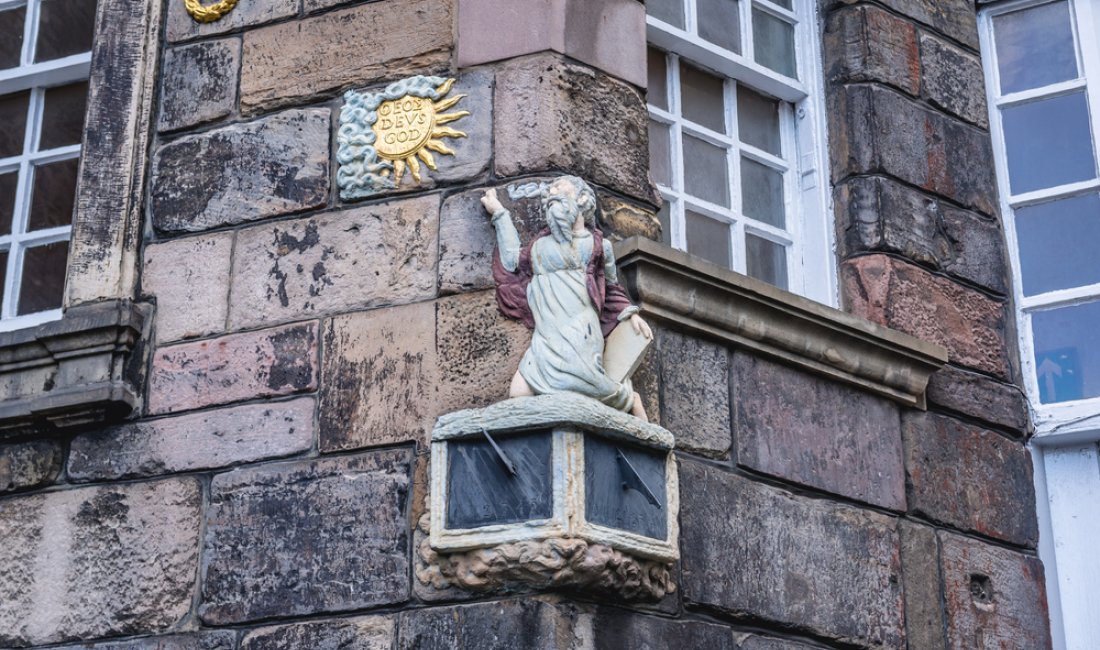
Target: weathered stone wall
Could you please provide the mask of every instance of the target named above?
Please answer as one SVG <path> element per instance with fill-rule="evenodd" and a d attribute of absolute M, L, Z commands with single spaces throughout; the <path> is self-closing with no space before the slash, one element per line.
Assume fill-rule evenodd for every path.
<path fill-rule="evenodd" d="M 635 380 L 651 415 L 676 435 L 680 466 L 682 562 L 673 571 L 680 589 L 657 604 L 622 607 L 561 595 L 490 597 L 434 589 L 414 577 L 426 492 L 428 431 L 439 414 L 500 400 L 528 339 L 526 329 L 499 317 L 491 290 L 492 229 L 477 199 L 483 189 L 568 171 L 595 184 L 611 236 L 657 236 L 648 171 L 645 105 L 634 47 L 536 53 L 515 42 L 456 68 L 460 9 L 454 0 L 276 0 L 242 3 L 221 22 L 198 26 L 170 0 L 147 185 L 141 289 L 157 306 L 144 414 L 118 426 L 0 446 L 0 645 L 142 650 L 254 650 L 282 648 L 445 649 L 726 648 L 730 649 L 1044 647 L 1049 643 L 1028 456 L 1026 408 L 1015 381 L 1002 235 L 997 216 L 972 6 L 967 1 L 827 2 L 823 7 L 831 153 L 846 305 L 854 313 L 948 347 L 952 365 L 933 376 L 928 414 L 658 322 L 656 345 Z M 335 133 L 343 89 L 370 89 L 419 73 L 456 76 L 471 115 L 452 125 L 470 134 L 423 186 L 345 203 L 336 192 Z M 586 7 L 618 33 L 639 22 L 635 0 L 601 0 Z M 506 199 L 525 238 L 540 228 L 534 214 Z M 502 12 L 495 31 L 523 18 Z"/>

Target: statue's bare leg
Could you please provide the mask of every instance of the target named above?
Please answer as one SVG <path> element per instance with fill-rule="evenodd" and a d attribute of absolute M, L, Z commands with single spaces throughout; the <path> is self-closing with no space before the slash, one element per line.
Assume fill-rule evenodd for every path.
<path fill-rule="evenodd" d="M 520 397 L 525 397 L 534 396 L 534 392 L 518 370 L 517 371 L 512 378 L 509 390 L 509 398 Z"/>
<path fill-rule="evenodd" d="M 638 392 L 635 391 L 633 395 L 633 401 L 631 409 L 631 414 L 648 423 L 648 418 L 643 405 L 641 397 Z"/>

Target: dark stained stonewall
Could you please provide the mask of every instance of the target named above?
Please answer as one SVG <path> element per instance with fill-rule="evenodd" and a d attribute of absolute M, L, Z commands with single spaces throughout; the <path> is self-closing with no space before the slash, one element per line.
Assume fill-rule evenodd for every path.
<path fill-rule="evenodd" d="M 740 647 L 740 650 L 812 650 L 819 646 L 811 646 L 783 639 L 769 638 L 757 636 L 752 636 L 744 641 Z"/>
<path fill-rule="evenodd" d="M 729 352 L 724 346 L 669 330 L 662 329 L 657 332 L 661 370 L 661 424 L 675 434 L 677 448 L 715 457 L 727 457 L 731 446 L 731 417 L 730 413 Z"/>
<path fill-rule="evenodd" d="M 291 616 L 356 609 L 401 602 L 408 597 L 408 524 L 406 516 L 412 469 L 412 451 L 396 449 L 330 459 L 274 464 L 216 475 L 212 481 L 206 528 L 200 617 L 209 624 L 221 625 L 276 616 Z"/>
<path fill-rule="evenodd" d="M 920 56 L 917 29 L 913 23 L 875 6 L 857 6 L 840 9 L 830 14 L 825 28 L 823 50 L 827 78 L 832 82 L 845 83 L 872 81 L 887 83 L 916 97 L 920 90 Z"/>
<path fill-rule="evenodd" d="M 565 650 L 579 646 L 575 637 L 578 614 L 573 607 L 529 598 L 473 605 L 414 610 L 402 613 L 398 623 L 398 650 Z"/>
<path fill-rule="evenodd" d="M 900 421 L 897 407 L 889 401 L 799 372 L 782 365 L 743 353 L 735 353 L 733 375 L 736 410 L 737 461 L 740 465 L 788 480 L 894 510 L 905 510 L 905 490 Z"/>
<path fill-rule="evenodd" d="M 327 200 L 329 188 L 330 109 L 304 109 L 284 111 L 249 123 L 237 124 L 178 139 L 160 147 L 153 159 L 150 208 L 154 227 L 165 233 L 194 232 L 322 206 Z"/>
<path fill-rule="evenodd" d="M 973 0 L 881 0 L 881 4 L 901 14 L 930 27 L 958 41 L 976 51 L 979 46 L 974 4 Z M 834 0 L 829 4 L 857 4 L 863 0 Z"/>
<path fill-rule="evenodd" d="M 1025 433 L 1030 431 L 1031 425 L 1026 397 L 1018 386 L 998 382 L 987 377 L 948 365 L 931 375 L 926 396 L 930 403 L 983 421 L 1015 433 Z"/>
<path fill-rule="evenodd" d="M 626 613 L 607 610 L 596 615 L 593 625 L 594 637 L 594 647 L 600 650 L 682 649 L 735 650 L 737 646 L 732 631 L 725 626 L 695 621 L 678 621 L 660 617 Z"/>
<path fill-rule="evenodd" d="M 372 616 L 352 619 L 340 619 L 261 628 L 249 632 L 241 641 L 241 650 L 391 650 L 394 640 L 394 620 L 387 617 Z"/>
<path fill-rule="evenodd" d="M 48 440 L 36 440 L 27 442 L 0 446 L 0 494 L 7 492 L 36 487 L 54 481 L 60 472 L 62 453 L 59 442 Z"/>
<path fill-rule="evenodd" d="M 904 647 L 903 602 L 900 581 L 900 561 L 895 520 L 880 514 L 820 500 L 806 499 L 699 462 L 684 460 L 680 462 L 682 581 L 684 601 L 736 615 L 764 619 L 837 640 L 863 646 L 894 648 Z"/>
<path fill-rule="evenodd" d="M 934 528 L 902 520 L 899 525 L 904 585 L 906 628 L 909 647 L 915 649 L 945 647 L 942 599 L 942 587 L 940 579 L 940 559 L 938 539 Z"/>
<path fill-rule="evenodd" d="M 55 650 L 234 650 L 236 646 L 236 634 L 231 631 L 209 631 L 204 632 L 155 637 L 150 637 L 125 641 L 113 641 L 93 644 L 91 643 L 64 647 Z"/>
<path fill-rule="evenodd" d="M 927 413 L 912 412 L 904 414 L 903 423 L 910 504 L 913 511 L 939 522 L 1033 548 L 1038 539 L 1031 457 L 1023 445 L 992 432 L 943 416 Z"/>
<path fill-rule="evenodd" d="M 234 109 L 240 62 L 240 39 L 225 39 L 167 49 L 165 53 L 161 78 L 161 107 L 158 124 L 159 131 L 168 131 L 196 125 L 229 115 Z"/>
<path fill-rule="evenodd" d="M 984 75 L 979 57 L 930 34 L 921 34 L 920 44 L 923 92 L 927 99 L 934 105 L 982 128 L 988 128 L 988 112 L 984 90 Z"/>

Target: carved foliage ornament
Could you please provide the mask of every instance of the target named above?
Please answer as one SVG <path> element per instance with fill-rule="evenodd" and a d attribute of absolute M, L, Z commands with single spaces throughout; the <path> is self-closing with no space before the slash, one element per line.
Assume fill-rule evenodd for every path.
<path fill-rule="evenodd" d="M 366 93 L 352 90 L 345 93 L 338 134 L 337 160 L 340 166 L 336 178 L 343 200 L 362 198 L 399 186 L 407 168 L 416 184 L 422 181 L 421 163 L 432 171 L 438 169 L 432 152 L 453 156 L 455 152 L 441 139 L 465 137 L 465 133 L 443 125 L 469 115 L 465 110 L 448 113 L 465 95 L 447 97 L 456 79 L 427 76 L 416 76 L 393 83 L 380 92 Z"/>
<path fill-rule="evenodd" d="M 186 10 L 196 22 L 208 23 L 217 21 L 234 9 L 239 0 L 221 0 L 212 4 L 204 6 L 200 0 L 184 0 Z"/>

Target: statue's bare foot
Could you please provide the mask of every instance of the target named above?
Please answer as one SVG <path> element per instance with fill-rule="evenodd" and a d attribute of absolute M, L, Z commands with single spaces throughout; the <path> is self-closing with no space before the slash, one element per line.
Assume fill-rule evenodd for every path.
<path fill-rule="evenodd" d="M 642 402 L 641 396 L 635 391 L 633 395 L 633 402 L 631 410 L 631 414 L 646 422 L 649 421 Z"/>
<path fill-rule="evenodd" d="M 522 397 L 527 397 L 534 396 L 534 393 L 527 382 L 517 370 L 512 379 L 509 390 L 509 398 Z"/>

